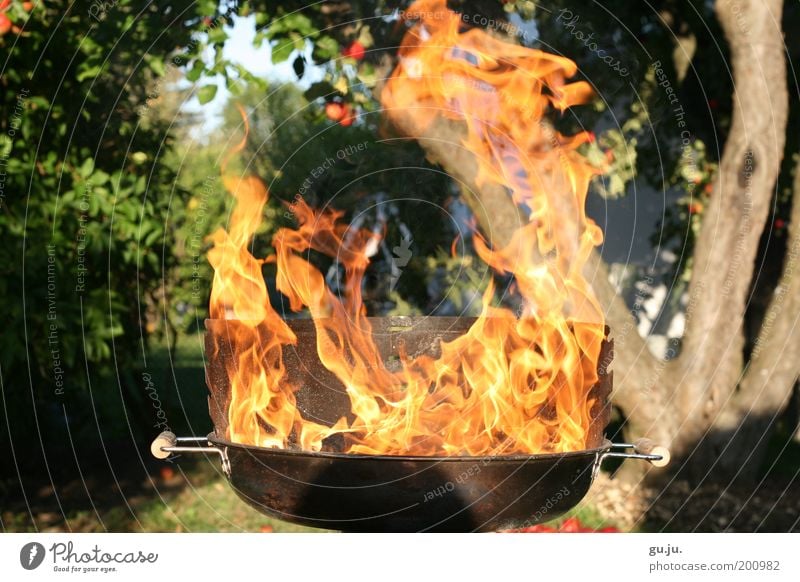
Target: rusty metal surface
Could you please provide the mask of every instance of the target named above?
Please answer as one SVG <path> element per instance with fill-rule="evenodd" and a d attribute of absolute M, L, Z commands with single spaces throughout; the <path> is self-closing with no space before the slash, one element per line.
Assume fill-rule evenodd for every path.
<path fill-rule="evenodd" d="M 592 420 L 586 440 L 587 449 L 601 446 L 605 439 L 604 432 L 610 421 L 611 413 L 611 404 L 610 399 L 613 386 L 613 371 L 608 369 L 613 359 L 614 353 L 614 344 L 613 339 L 609 339 L 610 329 L 606 325 L 605 332 L 606 339 L 602 342 L 598 364 L 598 372 L 599 380 L 591 390 L 588 397 L 594 401 L 590 414 Z"/>
<path fill-rule="evenodd" d="M 607 442 L 599 449 L 566 454 L 483 458 L 457 457 L 435 458 L 376 456 L 297 452 L 238 445 L 211 437 L 211 442 L 226 451 L 231 467 L 230 483 L 239 497 L 256 509 L 275 518 L 313 527 L 355 532 L 388 531 L 396 532 L 445 531 L 455 532 L 488 531 L 531 525 L 556 518 L 576 505 L 589 490 L 598 458 L 610 447 Z"/>

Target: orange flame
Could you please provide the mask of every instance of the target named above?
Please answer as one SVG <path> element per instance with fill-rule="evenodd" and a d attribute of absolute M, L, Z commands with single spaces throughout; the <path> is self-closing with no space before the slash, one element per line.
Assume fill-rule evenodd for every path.
<path fill-rule="evenodd" d="M 476 253 L 498 273 L 512 274 L 525 307 L 520 314 L 493 305 L 494 288 L 491 284 L 483 295 L 482 313 L 466 334 L 442 344 L 440 357 L 400 355 L 400 369 L 392 372 L 383 365 L 361 297 L 362 281 L 369 264 L 368 249 L 380 234 L 348 228 L 337 211 L 316 211 L 299 199 L 292 207 L 300 227 L 280 229 L 274 237 L 277 289 L 287 297 L 292 311 L 308 308 L 315 324 L 319 359 L 346 387 L 352 414 L 329 427 L 303 418 L 294 399 L 297 388 L 287 379 L 282 350 L 298 340 L 270 304 L 260 265 L 248 249 L 267 199 L 267 191 L 258 179 L 226 180 L 224 185 L 238 199 L 229 230 L 215 233 L 209 259 L 215 270 L 210 316 L 235 321 L 234 357 L 227 365 L 230 394 L 228 438 L 239 443 L 320 451 L 326 438 L 339 433 L 344 439 L 344 453 L 401 455 L 481 455 L 572 451 L 585 448 L 594 402 L 589 392 L 598 381 L 598 363 L 604 331 L 603 315 L 581 271 L 592 249 L 603 240 L 599 227 L 586 217 L 584 206 L 593 169 L 576 150 L 589 134 L 565 137 L 541 121 L 551 106 L 560 110 L 586 100 L 591 93 L 585 82 L 565 83 L 578 70 L 571 60 L 503 42 L 479 29 L 463 31 L 459 15 L 447 9 L 445 0 L 420 0 L 407 11 L 422 17 L 408 28 L 400 50 L 400 62 L 383 91 L 382 100 L 390 118 L 404 117 L 420 136 L 437 117 L 467 126 L 463 144 L 479 162 L 478 184 L 504 184 L 517 203 L 530 209 L 530 221 L 515 233 L 506 248 L 494 249 L 477 237 Z M 323 274 L 304 257 L 311 249 L 338 260 L 346 272 L 345 293 L 339 297 L 326 286 Z"/>

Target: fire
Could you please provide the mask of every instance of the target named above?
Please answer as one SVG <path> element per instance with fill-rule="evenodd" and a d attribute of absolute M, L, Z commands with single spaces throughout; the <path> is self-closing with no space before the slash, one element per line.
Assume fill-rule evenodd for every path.
<path fill-rule="evenodd" d="M 520 314 L 496 305 L 491 284 L 483 296 L 482 313 L 465 335 L 441 344 L 440 357 L 400 355 L 400 369 L 388 371 L 374 342 L 361 295 L 363 277 L 370 264 L 367 249 L 376 242 L 376 233 L 348 228 L 339 211 L 316 211 L 300 200 L 292 206 L 299 228 L 279 230 L 273 238 L 278 290 L 287 297 L 292 310 L 309 309 L 316 329 L 319 360 L 345 385 L 352 411 L 330 427 L 303 418 L 284 367 L 283 352 L 298 339 L 270 304 L 261 269 L 263 262 L 252 255 L 248 246 L 259 225 L 268 192 L 258 179 L 226 180 L 226 188 L 238 199 L 229 230 L 215 233 L 209 259 L 215 270 L 210 310 L 212 319 L 227 319 L 235 356 L 225 365 L 230 387 L 227 438 L 238 443 L 319 451 L 328 437 L 341 435 L 346 453 L 402 455 L 484 455 L 573 451 L 585 448 L 594 404 L 590 391 L 599 380 L 597 371 L 604 331 L 604 317 L 581 271 L 591 250 L 602 241 L 602 231 L 585 215 L 585 198 L 594 170 L 576 150 L 589 135 L 562 136 L 542 120 L 551 107 L 561 111 L 588 98 L 590 91 L 585 82 L 565 83 L 578 69 L 569 59 L 503 42 L 481 29 L 463 30 L 463 20 L 441 0 L 421 0 L 407 10 L 421 18 L 410 24 L 399 52 L 400 61 L 381 94 L 388 117 L 399 120 L 418 137 L 438 118 L 466 127 L 463 145 L 479 160 L 478 184 L 503 184 L 515 201 L 529 211 L 530 221 L 515 233 L 506 248 L 494 248 L 476 236 L 476 253 L 499 274 L 512 274 L 525 307 Z M 339 261 L 346 273 L 346 292 L 337 296 L 326 286 L 323 274 L 305 258 L 311 249 Z"/>

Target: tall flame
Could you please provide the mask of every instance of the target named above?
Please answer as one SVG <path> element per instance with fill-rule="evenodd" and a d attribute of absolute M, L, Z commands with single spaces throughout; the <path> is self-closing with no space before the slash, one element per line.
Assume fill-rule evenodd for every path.
<path fill-rule="evenodd" d="M 604 317 L 581 271 L 592 249 L 602 241 L 602 231 L 585 215 L 585 199 L 593 169 L 575 149 L 587 140 L 587 133 L 565 138 L 542 120 L 551 107 L 561 110 L 586 100 L 591 93 L 585 82 L 564 83 L 578 71 L 571 60 L 506 43 L 479 29 L 463 31 L 461 17 L 447 8 L 445 0 L 419 0 L 407 12 L 421 17 L 410 25 L 399 50 L 400 61 L 381 94 L 386 114 L 418 137 L 438 118 L 467 126 L 462 145 L 478 160 L 478 185 L 501 184 L 530 215 L 530 221 L 515 232 L 506 248 L 492 248 L 478 236 L 474 245 L 479 256 L 499 274 L 512 274 L 525 309 L 519 314 L 493 304 L 495 288 L 490 284 L 483 297 L 481 314 L 465 335 L 441 344 L 439 357 L 400 355 L 400 369 L 388 371 L 375 344 L 361 296 L 362 280 L 369 265 L 368 250 L 379 235 L 344 225 L 341 212 L 314 210 L 300 200 L 292 206 L 300 227 L 280 229 L 274 237 L 277 289 L 287 297 L 292 311 L 308 309 L 315 323 L 319 361 L 343 383 L 350 400 L 350 415 L 329 426 L 303 418 L 294 396 L 298 388 L 287 377 L 282 351 L 299 340 L 270 304 L 260 265 L 247 248 L 258 227 L 268 192 L 255 177 L 224 182 L 237 201 L 229 230 L 215 233 L 209 259 L 215 271 L 211 301 L 211 317 L 232 320 L 234 356 L 227 364 L 230 398 L 227 435 L 233 442 L 319 451 L 328 437 L 342 435 L 345 453 L 400 455 L 481 455 L 572 451 L 585 448 L 594 402 L 589 392 L 598 381 L 598 363 L 604 332 Z M 326 286 L 323 274 L 305 258 L 311 249 L 335 259 L 345 268 L 345 292 L 337 296 Z"/>

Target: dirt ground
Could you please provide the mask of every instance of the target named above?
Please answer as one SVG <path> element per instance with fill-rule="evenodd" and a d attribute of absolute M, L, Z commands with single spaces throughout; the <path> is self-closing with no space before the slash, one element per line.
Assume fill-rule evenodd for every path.
<path fill-rule="evenodd" d="M 766 482 L 756 486 L 724 486 L 710 483 L 693 488 L 687 481 L 674 481 L 665 488 L 640 487 L 612 478 L 601 472 L 584 502 L 606 519 L 626 530 L 684 532 L 800 532 L 800 486 L 796 481 Z"/>

